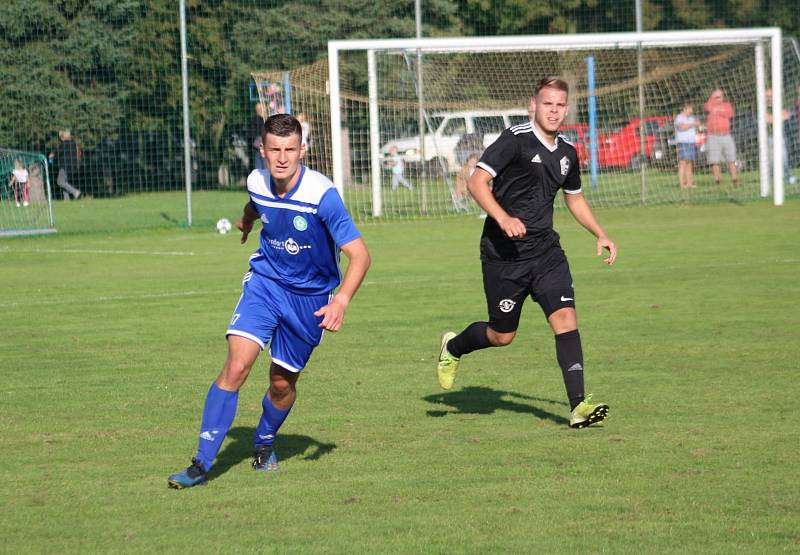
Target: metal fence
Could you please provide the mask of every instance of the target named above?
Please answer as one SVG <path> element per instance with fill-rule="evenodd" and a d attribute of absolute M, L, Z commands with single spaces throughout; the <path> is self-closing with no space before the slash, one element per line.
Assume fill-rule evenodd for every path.
<path fill-rule="evenodd" d="M 195 192 L 238 190 L 253 165 L 255 86 L 251 74 L 258 71 L 289 72 L 324 63 L 328 40 L 366 37 L 381 38 L 413 37 L 417 32 L 413 2 L 406 0 L 377 3 L 258 0 L 231 0 L 191 3 L 186 12 L 186 58 L 182 58 L 179 7 L 174 0 L 63 3 L 46 0 L 8 0 L 0 5 L 0 66 L 5 76 L 1 91 L 0 146 L 39 154 L 47 161 L 58 214 L 64 199 L 53 177 L 58 171 L 57 150 L 60 132 L 68 129 L 81 147 L 80 167 L 74 173 L 74 184 L 90 202 L 110 202 L 140 193 L 185 191 L 187 172 Z M 596 3 L 578 8 L 553 0 L 532 1 L 525 9 L 510 1 L 499 1 L 486 13 L 474 2 L 444 0 L 421 5 L 421 33 L 425 36 L 467 36 L 632 31 L 636 28 L 634 0 Z M 674 5 L 668 9 L 645 4 L 644 29 L 666 29 L 690 26 L 743 26 L 785 24 L 781 7 L 763 11 L 762 21 L 740 20 L 735 8 L 720 0 L 706 13 L 683 16 Z M 185 166 L 181 65 L 185 59 L 188 76 L 189 168 Z M 366 92 L 366 72 L 355 62 L 341 73 L 354 90 Z M 800 98 L 800 94 L 788 80 L 783 93 L 788 107 Z M 362 122 L 351 122 L 350 133 L 367 133 Z"/>

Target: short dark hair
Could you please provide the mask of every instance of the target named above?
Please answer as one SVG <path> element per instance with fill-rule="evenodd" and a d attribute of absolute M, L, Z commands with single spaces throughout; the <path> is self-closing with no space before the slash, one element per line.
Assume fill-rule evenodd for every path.
<path fill-rule="evenodd" d="M 272 134 L 281 137 L 288 137 L 295 134 L 302 140 L 302 128 L 300 122 L 293 116 L 289 114 L 276 114 L 267 118 L 263 126 L 262 135 L 262 139 L 265 143 L 267 134 Z"/>
<path fill-rule="evenodd" d="M 534 97 L 538 96 L 539 92 L 543 89 L 548 87 L 563 91 L 568 94 L 569 92 L 569 87 L 567 82 L 557 77 L 552 76 L 548 76 L 543 78 L 535 85 L 533 93 Z"/>
<path fill-rule="evenodd" d="M 690 106 L 692 106 L 693 108 L 694 104 L 693 101 L 690 99 L 685 99 L 683 102 L 683 107 Z"/>

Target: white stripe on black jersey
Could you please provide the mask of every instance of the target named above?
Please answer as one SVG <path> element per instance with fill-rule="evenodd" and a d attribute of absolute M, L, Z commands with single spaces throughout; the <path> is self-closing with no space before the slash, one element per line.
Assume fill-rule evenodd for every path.
<path fill-rule="evenodd" d="M 557 140 L 563 141 L 564 142 L 574 147 L 574 143 L 573 143 L 564 135 L 559 133 L 557 136 Z"/>
<path fill-rule="evenodd" d="M 518 124 L 509 128 L 516 135 L 523 133 L 530 133 L 534 131 L 531 124 L 529 120 L 529 122 Z"/>

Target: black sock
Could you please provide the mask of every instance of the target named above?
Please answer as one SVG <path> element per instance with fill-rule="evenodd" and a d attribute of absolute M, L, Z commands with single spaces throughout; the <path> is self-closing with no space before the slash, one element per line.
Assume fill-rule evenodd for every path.
<path fill-rule="evenodd" d="M 577 329 L 572 331 L 555 335 L 556 351 L 558 362 L 562 370 L 562 374 L 567 393 L 570 403 L 571 409 L 574 409 L 580 402 L 584 400 L 584 386 L 583 359 L 580 336 Z"/>
<path fill-rule="evenodd" d="M 486 348 L 492 346 L 487 338 L 488 322 L 475 322 L 471 324 L 459 334 L 448 342 L 447 349 L 450 354 L 457 358 L 474 351 Z"/>

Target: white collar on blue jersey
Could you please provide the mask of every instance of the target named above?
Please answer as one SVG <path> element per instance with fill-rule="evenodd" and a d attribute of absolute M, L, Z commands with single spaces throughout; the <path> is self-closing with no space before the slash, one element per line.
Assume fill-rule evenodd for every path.
<path fill-rule="evenodd" d="M 269 178 L 269 186 L 271 194 L 277 199 L 290 199 L 299 188 L 304 176 L 306 168 L 304 164 L 300 164 L 299 169 L 299 175 L 297 181 L 293 187 L 282 197 L 277 193 L 273 176 L 270 173 Z"/>

